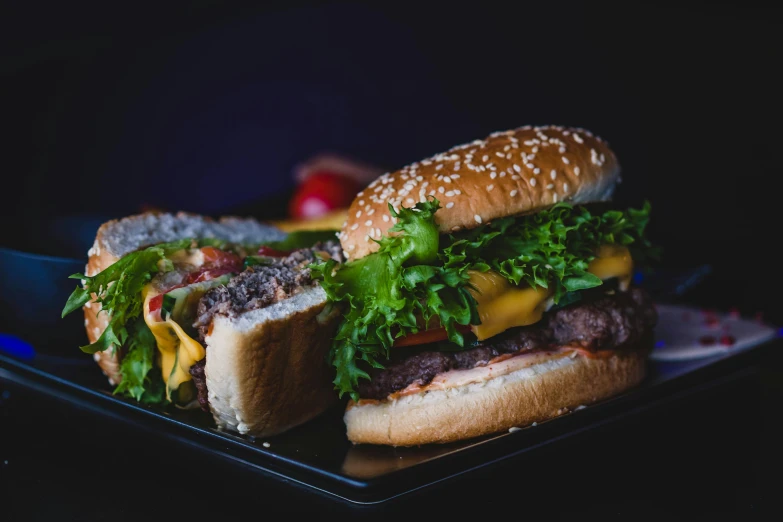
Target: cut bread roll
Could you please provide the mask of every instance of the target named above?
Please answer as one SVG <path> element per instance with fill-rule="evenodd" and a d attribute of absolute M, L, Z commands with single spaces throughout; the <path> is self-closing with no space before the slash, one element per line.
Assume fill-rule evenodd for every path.
<path fill-rule="evenodd" d="M 267 436 L 279 433 L 314 417 L 336 402 L 326 356 L 340 313 L 331 307 L 325 312 L 327 297 L 319 285 L 312 285 L 285 299 L 263 308 L 244 313 L 232 318 L 216 314 L 205 340 L 207 354 L 205 371 L 209 400 L 209 408 L 218 427 L 253 436 Z M 147 213 L 108 222 L 101 226 L 90 250 L 85 275 L 94 276 L 129 253 L 157 244 L 188 238 L 214 238 L 240 244 L 255 244 L 283 239 L 287 235 L 278 229 L 253 220 L 228 217 L 217 220 L 193 214 Z M 109 316 L 104 312 L 99 312 L 97 304 L 87 303 L 84 307 L 86 331 L 90 343 L 94 343 L 108 326 Z M 123 354 L 121 350 L 97 352 L 94 357 L 111 384 L 121 383 L 120 363 Z"/>

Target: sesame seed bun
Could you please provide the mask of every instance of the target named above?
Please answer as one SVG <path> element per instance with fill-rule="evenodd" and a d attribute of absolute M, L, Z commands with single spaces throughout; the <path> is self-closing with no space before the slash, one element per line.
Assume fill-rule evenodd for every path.
<path fill-rule="evenodd" d="M 378 249 L 378 245 L 371 239 L 380 239 L 395 224 L 387 205 L 410 207 L 434 195 L 443 207 L 436 213 L 436 221 L 442 234 L 475 227 L 497 218 L 536 212 L 563 201 L 579 204 L 610 200 L 619 176 L 619 163 L 607 143 L 584 129 L 549 126 L 535 127 L 527 126 L 492 134 L 484 140 L 475 140 L 379 177 L 357 195 L 348 211 L 348 218 L 338 236 L 347 257 L 358 259 Z"/>

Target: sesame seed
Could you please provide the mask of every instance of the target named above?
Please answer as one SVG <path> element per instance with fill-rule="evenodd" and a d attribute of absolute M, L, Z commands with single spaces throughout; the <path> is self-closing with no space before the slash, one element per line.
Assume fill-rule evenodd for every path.
<path fill-rule="evenodd" d="M 446 204 L 445 208 L 449 209 L 453 207 L 454 206 L 454 202 L 450 202 Z"/>
<path fill-rule="evenodd" d="M 555 204 L 558 200 L 558 194 L 556 193 L 554 193 L 553 198 L 553 202 L 555 202 Z"/>
<path fill-rule="evenodd" d="M 564 193 L 567 193 L 568 191 L 568 184 L 566 183 L 563 184 L 563 189 Z"/>
<path fill-rule="evenodd" d="M 574 140 L 578 143 L 582 144 L 584 142 L 580 135 L 576 133 L 573 133 L 572 135 Z"/>
<path fill-rule="evenodd" d="M 445 192 L 445 188 L 441 186 L 442 187 L 438 187 L 438 193 L 444 194 L 443 193 Z"/>
<path fill-rule="evenodd" d="M 375 230 L 377 237 L 379 237 L 379 239 L 382 235 L 381 229 L 377 228 Z"/>
<path fill-rule="evenodd" d="M 411 198 L 407 198 L 406 201 L 409 205 L 411 205 L 415 204 L 415 200 Z"/>
<path fill-rule="evenodd" d="M 360 218 L 362 214 L 362 212 L 360 209 L 356 214 L 356 218 Z"/>
<path fill-rule="evenodd" d="M 496 156 L 503 158 L 505 157 L 505 154 L 502 152 L 496 152 Z"/>
<path fill-rule="evenodd" d="M 511 197 L 515 197 L 517 195 L 518 191 L 518 190 L 515 189 L 511 191 L 510 194 Z"/>
<path fill-rule="evenodd" d="M 536 167 L 531 163 L 526 163 L 526 167 L 530 169 L 534 169 Z"/>
<path fill-rule="evenodd" d="M 536 179 L 534 178 L 532 178 L 529 180 L 529 184 L 534 187 L 536 184 Z"/>
<path fill-rule="evenodd" d="M 554 188 L 554 185 L 553 184 L 549 184 L 545 187 L 548 189 L 550 189 Z"/>
<path fill-rule="evenodd" d="M 577 166 L 576 165 L 573 169 L 574 174 L 577 176 L 581 175 L 580 174 L 580 168 Z"/>
<path fill-rule="evenodd" d="M 359 206 L 363 206 L 365 205 L 365 201 L 363 200 L 359 200 L 358 204 Z"/>
<path fill-rule="evenodd" d="M 474 214 L 474 218 L 477 223 L 482 223 L 482 219 L 480 215 L 476 214 L 475 216 Z"/>
<path fill-rule="evenodd" d="M 351 225 L 350 230 L 356 230 L 359 226 L 359 224 L 357 223 L 353 223 L 355 224 Z"/>
<path fill-rule="evenodd" d="M 455 189 L 454 192 L 456 195 L 460 195 L 461 194 L 461 190 L 457 189 Z"/>
<path fill-rule="evenodd" d="M 453 191 L 447 191 L 445 194 L 445 196 L 449 197 L 453 197 L 455 194 L 456 193 L 452 190 Z"/>
<path fill-rule="evenodd" d="M 600 166 L 600 165 L 598 161 L 598 155 L 594 148 L 593 150 L 591 147 L 591 161 L 592 163 Z"/>
<path fill-rule="evenodd" d="M 492 191 L 494 189 L 494 185 L 492 184 L 491 184 L 487 186 L 487 191 Z"/>
<path fill-rule="evenodd" d="M 364 224 L 369 227 L 370 226 L 374 223 L 373 222 L 372 220 L 367 220 Z"/>
<path fill-rule="evenodd" d="M 369 242 L 370 241 L 370 237 L 369 235 L 365 235 L 364 238 L 365 242 Z"/>
<path fill-rule="evenodd" d="M 518 164 L 514 164 L 513 167 L 514 170 L 519 173 L 520 171 L 521 173 L 521 169 Z"/>
<path fill-rule="evenodd" d="M 564 146 L 560 146 L 559 149 L 559 151 L 561 154 L 566 152 L 566 147 Z"/>
<path fill-rule="evenodd" d="M 367 213 L 368 216 L 374 214 L 375 210 L 376 209 L 370 209 Z"/>
<path fill-rule="evenodd" d="M 364 194 L 364 192 L 362 191 L 358 193 L 357 196 L 358 197 L 362 197 Z"/>
<path fill-rule="evenodd" d="M 490 173 L 490 177 L 491 179 L 495 179 L 497 177 L 497 173 L 493 171 L 493 172 Z"/>
<path fill-rule="evenodd" d="M 482 157 L 482 161 L 486 163 L 488 161 L 489 157 L 488 155 L 483 155 Z"/>
<path fill-rule="evenodd" d="M 435 170 L 441 170 L 443 168 L 443 164 L 438 164 L 435 168 Z"/>
<path fill-rule="evenodd" d="M 533 172 L 536 176 L 537 175 L 540 173 L 540 168 L 534 168 Z"/>
<path fill-rule="evenodd" d="M 452 174 L 451 177 L 453 179 L 459 179 L 460 177 L 460 175 L 456 174 Z"/>
<path fill-rule="evenodd" d="M 567 157 L 563 156 L 562 155 L 562 159 L 563 163 L 567 164 L 571 163 L 570 162 Z"/>
<path fill-rule="evenodd" d="M 552 180 L 554 180 L 556 178 L 557 172 L 555 169 L 552 169 L 550 175 Z"/>
<path fill-rule="evenodd" d="M 443 181 L 447 183 L 451 183 L 451 177 L 447 175 L 443 177 Z"/>

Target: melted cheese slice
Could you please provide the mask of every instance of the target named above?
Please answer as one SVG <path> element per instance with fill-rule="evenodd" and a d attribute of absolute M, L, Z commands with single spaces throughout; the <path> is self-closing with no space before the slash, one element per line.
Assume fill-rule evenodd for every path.
<path fill-rule="evenodd" d="M 198 342 L 185 333 L 181 326 L 169 317 L 164 321 L 157 321 L 150 316 L 149 309 L 149 301 L 159 293 L 149 284 L 144 290 L 144 299 L 143 312 L 145 322 L 150 329 L 156 340 L 160 358 L 160 365 L 163 379 L 166 384 L 166 397 L 171 400 L 171 392 L 179 388 L 182 383 L 193 380 L 189 370 L 192 365 L 206 356 L 205 348 Z"/>
<path fill-rule="evenodd" d="M 633 266 L 633 262 L 630 253 L 627 248 L 619 245 L 604 245 L 599 248 L 595 259 L 589 263 L 588 271 L 603 280 L 617 277 L 620 283 L 620 289 L 623 291 L 627 290 L 632 278 Z"/>
<path fill-rule="evenodd" d="M 484 272 L 470 271 L 470 282 L 476 289 L 468 289 L 476 301 L 481 324 L 472 326 L 473 331 L 479 340 L 487 339 L 513 327 L 534 324 L 540 320 L 545 310 L 545 303 L 550 294 L 549 290 L 542 288 L 520 288 L 513 285 L 504 277 L 494 271 Z"/>
<path fill-rule="evenodd" d="M 471 327 L 478 340 L 485 340 L 513 327 L 530 325 L 540 321 L 545 311 L 554 303 L 549 299 L 551 291 L 543 288 L 519 287 L 513 285 L 504 277 L 494 271 L 484 272 L 470 271 L 470 282 L 477 290 L 469 289 L 477 303 L 477 310 L 482 323 Z M 588 266 L 589 272 L 604 280 L 616 277 L 620 280 L 620 290 L 626 290 L 632 277 L 633 263 L 628 249 L 618 245 L 603 245 L 599 249 L 594 260 Z"/>

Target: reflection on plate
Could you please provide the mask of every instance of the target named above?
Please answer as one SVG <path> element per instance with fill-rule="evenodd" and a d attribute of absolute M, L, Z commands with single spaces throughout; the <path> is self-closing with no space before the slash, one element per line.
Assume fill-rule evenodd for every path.
<path fill-rule="evenodd" d="M 741 351 L 769 340 L 778 335 L 778 329 L 760 321 L 743 318 L 735 312 L 721 313 L 710 310 L 701 310 L 690 307 L 660 304 L 656 306 L 659 314 L 659 321 L 655 333 L 656 343 L 650 358 L 660 361 L 678 361 L 702 358 Z"/>

